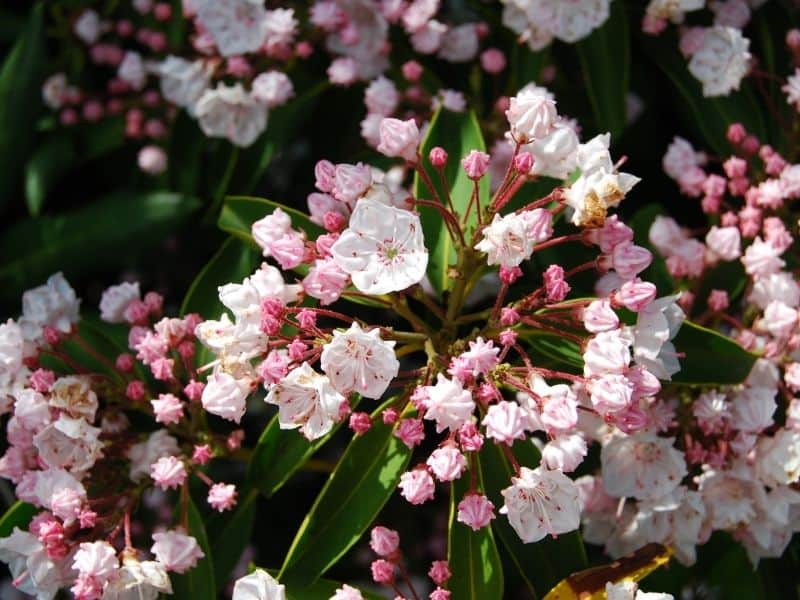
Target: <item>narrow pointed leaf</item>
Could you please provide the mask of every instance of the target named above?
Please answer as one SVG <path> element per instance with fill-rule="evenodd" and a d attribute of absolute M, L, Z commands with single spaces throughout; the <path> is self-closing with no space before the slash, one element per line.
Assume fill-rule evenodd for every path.
<path fill-rule="evenodd" d="M 188 502 L 188 533 L 196 539 L 205 556 L 197 562 L 197 566 L 183 574 L 171 573 L 173 589 L 175 598 L 198 600 L 213 600 L 217 598 L 212 552 L 206 533 L 202 517 L 193 501 L 189 497 Z"/>
<path fill-rule="evenodd" d="M 19 527 L 21 529 L 25 529 L 39 509 L 30 504 L 20 501 L 15 501 L 0 518 L 0 538 L 6 537 L 10 535 L 15 527 Z"/>
<path fill-rule="evenodd" d="M 741 383 L 746 379 L 758 357 L 744 349 L 733 340 L 714 331 L 687 321 L 682 326 L 673 342 L 678 352 L 686 355 L 680 359 L 681 371 L 673 376 L 672 382 L 685 384 L 730 385 Z"/>
<path fill-rule="evenodd" d="M 224 586 L 253 536 L 253 526 L 255 519 L 257 498 L 254 491 L 241 498 L 232 513 L 222 513 L 209 523 L 209 532 L 212 543 L 212 551 L 215 582 L 220 589 Z"/>
<path fill-rule="evenodd" d="M 401 474 L 406 470 L 411 452 L 393 433 L 395 427 L 382 423 L 379 417 L 381 410 L 394 400 L 390 400 L 373 413 L 374 425 L 364 434 L 353 438 L 302 524 L 288 553 L 281 571 L 281 581 L 300 589 L 313 583 L 354 545 L 373 521 L 395 490 Z"/>
<path fill-rule="evenodd" d="M 470 527 L 457 521 L 457 506 L 469 490 L 470 483 L 469 474 L 466 474 L 452 483 L 451 488 L 448 552 L 448 561 L 452 576 L 447 585 L 454 598 L 462 598 L 466 600 L 501 600 L 503 596 L 504 581 L 502 566 L 491 527 L 487 526 L 475 532 Z M 479 460 L 475 459 L 474 466 L 479 469 Z M 480 480 L 480 471 L 477 476 Z"/>

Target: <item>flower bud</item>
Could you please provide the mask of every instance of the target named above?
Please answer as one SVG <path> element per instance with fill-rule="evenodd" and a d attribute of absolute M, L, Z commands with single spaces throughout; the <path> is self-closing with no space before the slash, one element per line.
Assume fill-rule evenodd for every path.
<path fill-rule="evenodd" d="M 381 526 L 376 526 L 371 530 L 370 537 L 370 546 L 375 553 L 380 556 L 385 558 L 389 557 L 398 551 L 400 538 L 397 531 Z"/>
<path fill-rule="evenodd" d="M 447 152 L 442 148 L 437 146 L 437 147 L 432 148 L 429 154 L 429 159 L 433 167 L 438 168 L 443 168 L 446 164 L 448 157 Z"/>
<path fill-rule="evenodd" d="M 470 179 L 476 180 L 481 178 L 486 172 L 488 168 L 490 158 L 488 154 L 473 149 L 462 161 L 462 165 Z"/>
<path fill-rule="evenodd" d="M 405 121 L 392 118 L 385 118 L 381 121 L 380 128 L 380 142 L 376 150 L 389 157 L 401 157 L 408 161 L 414 161 L 417 157 L 417 151 L 420 140 L 420 134 L 415 122 L 412 118 Z"/>

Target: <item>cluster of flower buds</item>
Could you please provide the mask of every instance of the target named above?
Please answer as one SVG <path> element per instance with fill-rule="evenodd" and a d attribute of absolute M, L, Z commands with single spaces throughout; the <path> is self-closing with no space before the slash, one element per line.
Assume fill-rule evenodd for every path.
<path fill-rule="evenodd" d="M 798 195 L 798 165 L 792 165 L 767 145 L 762 145 L 739 124 L 733 124 L 727 133 L 734 153 L 723 161 L 718 173 L 712 172 L 686 140 L 675 139 L 664 159 L 664 167 L 688 196 L 701 197 L 702 207 L 713 224 L 701 230 L 700 240 L 668 217 L 658 217 L 650 228 L 650 241 L 663 257 L 677 288 L 682 288 L 681 304 L 696 315 L 696 321 L 715 328 L 760 355 L 746 381 L 741 385 L 701 390 L 689 395 L 665 394 L 659 437 L 627 448 L 614 441 L 607 443 L 602 450 L 603 478 L 586 478 L 585 539 L 605 545 L 612 555 L 620 555 L 649 542 L 670 543 L 680 560 L 689 564 L 695 560 L 695 545 L 719 530 L 728 531 L 744 545 L 752 562 L 782 555 L 793 534 L 800 529 L 800 401 L 799 328 L 800 286 L 784 258 L 793 243 L 797 216 L 786 208 Z M 611 475 L 622 471 L 645 486 L 618 486 Z M 715 280 L 715 273 L 739 271 L 742 286 L 735 286 L 729 277 Z M 646 459 L 652 465 L 647 473 L 638 471 Z M 636 499 L 621 505 L 619 498 Z M 702 288 L 707 296 L 695 296 Z"/>
<path fill-rule="evenodd" d="M 196 539 L 187 533 L 188 478 L 193 474 L 209 486 L 208 505 L 223 512 L 236 504 L 236 486 L 213 482 L 201 469 L 213 456 L 226 454 L 240 446 L 242 432 L 220 435 L 209 431 L 199 402 L 205 385 L 198 381 L 194 366 L 195 330 L 200 322 L 197 314 L 179 318 L 162 318 L 162 296 L 152 292 L 141 297 L 138 285 L 126 283 L 106 289 L 99 308 L 105 322 L 130 325 L 128 340 L 131 351 L 109 356 L 107 347 L 97 344 L 98 326 L 79 322 L 79 299 L 60 273 L 23 295 L 23 315 L 0 326 L 0 396 L 3 413 L 10 413 L 5 435 L 10 445 L 0 460 L 0 475 L 16 485 L 16 497 L 39 510 L 25 531 L 16 527 L 11 535 L 0 540 L 0 559 L 8 563 L 17 589 L 40 598 L 51 597 L 61 588 L 69 588 L 79 600 L 125 597 L 150 597 L 172 591 L 168 573 L 185 573 L 204 555 Z M 143 560 L 134 543 L 146 540 L 152 527 L 152 560 Z M 180 488 L 182 510 L 175 514 L 163 491 Z"/>
<path fill-rule="evenodd" d="M 512 151 L 504 176 L 491 198 L 481 197 L 481 181 L 488 176 L 490 155 L 475 149 L 462 158 L 461 167 L 474 185 L 471 199 L 440 197 L 425 163 L 442 177 L 450 156 L 437 146 L 421 157 L 418 123 L 385 117 L 380 124 L 380 152 L 405 162 L 398 174 L 413 170 L 431 200 L 415 197 L 367 165 L 317 163 L 315 192 L 309 196 L 310 220 L 321 227 L 316 234 L 279 208 L 252 225 L 253 238 L 281 269 L 267 262 L 241 284 L 222 285 L 219 298 L 232 314 L 198 327 L 198 338 L 218 356 L 201 399 L 206 410 L 237 422 L 246 410 L 246 398 L 257 385 L 264 385 L 267 403 L 277 406 L 281 428 L 297 429 L 311 441 L 325 435 L 345 419 L 358 436 L 371 428 L 374 417 L 393 427 L 394 435 L 411 449 L 438 438 L 435 449 L 399 478 L 400 494 L 413 505 L 433 499 L 437 483 L 470 476 L 470 490 L 457 501 L 457 520 L 478 531 L 495 518 L 495 507 L 478 486 L 474 463 L 484 443 L 497 444 L 507 455 L 515 440 L 543 440 L 543 464 L 517 467 L 500 510 L 526 543 L 579 528 L 584 489 L 567 476 L 583 462 L 590 441 L 613 441 L 621 451 L 607 454 L 613 487 L 623 497 L 654 479 L 665 493 L 687 472 L 681 452 L 664 454 L 655 432 L 664 425 L 667 408 L 657 397 L 661 383 L 679 370 L 677 353 L 671 342 L 684 318 L 674 296 L 657 299 L 655 286 L 639 277 L 652 261 L 651 252 L 633 243 L 633 231 L 610 213 L 638 180 L 610 160 L 608 134 L 582 144 L 558 114 L 549 92 L 531 85 L 510 100 L 507 114 Z M 448 268 L 453 285 L 441 301 L 425 279 L 430 258 L 422 220 L 424 210 L 440 223 L 457 256 Z M 583 375 L 538 366 L 526 349 L 531 335 L 557 335 L 578 345 L 585 365 Z M 600 249 L 597 258 L 568 268 L 552 263 L 542 273 L 522 275 L 539 251 L 572 243 Z M 534 152 L 565 178 L 578 167 L 581 173 L 543 198 L 517 202 L 526 182 L 536 176 Z M 372 325 L 341 310 L 321 307 L 343 298 L 390 309 L 408 327 Z M 492 272 L 498 286 L 492 307 L 476 311 L 466 302 L 480 276 Z M 595 270 L 601 297 L 596 300 L 568 300 L 572 276 Z M 393 398 L 378 416 L 350 409 L 363 398 L 380 399 L 389 392 Z M 573 151 L 555 159 L 539 142 L 574 137 Z M 555 219 L 563 213 L 582 231 L 555 236 Z M 634 324 L 624 324 L 616 312 L 623 307 L 634 314 Z M 512 201 L 521 208 L 501 214 Z"/>

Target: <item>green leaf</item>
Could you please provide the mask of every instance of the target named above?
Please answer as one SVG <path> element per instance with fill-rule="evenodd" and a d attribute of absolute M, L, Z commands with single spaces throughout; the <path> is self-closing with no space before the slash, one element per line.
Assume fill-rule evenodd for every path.
<path fill-rule="evenodd" d="M 21 529 L 25 529 L 38 511 L 38 509 L 32 505 L 18 500 L 8 508 L 0 519 L 0 538 L 10 536 L 16 526 Z"/>
<path fill-rule="evenodd" d="M 253 246 L 258 247 L 252 237 L 251 230 L 251 225 L 279 207 L 290 216 L 293 228 L 304 230 L 311 239 L 325 233 L 323 228 L 312 222 L 309 216 L 297 210 L 263 198 L 243 196 L 227 196 L 218 219 L 219 228 L 247 242 Z"/>
<path fill-rule="evenodd" d="M 583 371 L 584 362 L 580 346 L 574 341 L 555 334 L 539 330 L 522 329 L 518 331 L 520 339 L 524 341 L 534 352 L 542 355 L 554 361 L 566 372 Z"/>
<path fill-rule="evenodd" d="M 11 299 L 17 297 L 20 289 L 25 289 L 39 284 L 51 274 L 63 268 L 66 276 L 79 274 L 85 276 L 109 265 L 120 266 L 120 252 L 129 255 L 139 250 L 156 246 L 200 205 L 196 199 L 166 192 L 138 193 L 118 192 L 71 212 L 56 216 L 49 216 L 17 222 L 0 236 L 0 298 Z"/>
<path fill-rule="evenodd" d="M 332 437 L 343 423 L 338 423 L 331 432 L 311 443 L 296 431 L 281 429 L 277 413 L 270 421 L 262 433 L 253 452 L 248 469 L 248 481 L 267 497 L 274 495 L 290 478 L 300 468 Z M 355 400 L 352 407 L 358 406 Z"/>
<path fill-rule="evenodd" d="M 24 31 L 19 37 L 0 68 L 0 165 L 0 212 L 15 194 L 24 166 L 35 144 L 35 125 L 42 107 L 41 87 L 46 67 L 44 29 L 44 3 L 39 2 L 34 5 Z"/>
<path fill-rule="evenodd" d="M 230 514 L 221 514 L 208 526 L 211 531 L 214 578 L 219 588 L 223 587 L 227 582 L 253 535 L 253 526 L 255 518 L 257 497 L 255 492 L 253 491 L 240 500 L 234 512 Z"/>
<path fill-rule="evenodd" d="M 596 30 L 588 37 L 575 44 L 580 60 L 584 79 L 594 115 L 595 127 L 598 132 L 610 132 L 613 140 L 622 133 L 626 124 L 626 99 L 629 87 L 630 55 L 628 21 L 623 0 L 614 0 L 610 5 L 610 16 L 604 25 Z"/>
<path fill-rule="evenodd" d="M 38 216 L 48 193 L 57 182 L 73 165 L 76 158 L 76 153 L 73 141 L 66 135 L 57 133 L 38 147 L 26 165 L 25 176 L 25 194 L 28 210 L 31 216 Z"/>
<path fill-rule="evenodd" d="M 686 354 L 680 359 L 681 371 L 673 376 L 672 383 L 715 385 L 731 385 L 743 382 L 750 373 L 757 356 L 745 350 L 731 339 L 711 330 L 686 320 L 673 341 L 678 352 Z"/>
<path fill-rule="evenodd" d="M 516 92 L 530 82 L 538 82 L 540 77 L 541 72 L 550 56 L 549 47 L 538 51 L 534 51 L 526 44 L 515 43 L 511 53 L 511 71 L 512 77 L 508 78 L 510 86 L 507 90 L 509 96 L 516 94 Z"/>
<path fill-rule="evenodd" d="M 446 204 L 447 190 L 441 184 L 439 176 L 428 160 L 429 151 L 436 146 L 444 148 L 449 156 L 444 172 L 452 203 L 459 219 L 466 213 L 474 187 L 461 165 L 461 159 L 472 150 L 486 151 L 485 144 L 474 112 L 455 113 L 441 108 L 434 114 L 420 149 L 423 164 L 441 202 Z M 419 210 L 429 257 L 427 273 L 434 290 L 439 294 L 451 287 L 453 280 L 448 273 L 448 267 L 456 262 L 456 253 L 450 236 L 439 212 L 431 207 L 420 206 Z M 415 173 L 413 193 L 417 199 L 436 200 L 419 175 Z M 482 177 L 479 183 L 480 202 L 485 203 L 489 201 L 489 177 Z M 477 223 L 477 212 L 473 206 L 465 228 L 467 241 Z"/>
<path fill-rule="evenodd" d="M 184 574 L 171 573 L 174 595 L 175 599 L 208 600 L 215 600 L 217 597 L 211 548 L 206 533 L 203 520 L 193 500 L 189 497 L 187 501 L 188 529 L 189 534 L 195 537 L 205 556 L 198 561 L 196 566 Z"/>
<path fill-rule="evenodd" d="M 172 188 L 184 194 L 198 194 L 198 185 L 200 177 L 203 152 L 206 146 L 206 139 L 195 120 L 183 109 L 178 115 L 171 129 L 169 148 L 169 168 L 168 172 Z"/>
<path fill-rule="evenodd" d="M 373 426 L 369 431 L 351 441 L 300 527 L 282 566 L 280 580 L 300 590 L 311 584 L 333 565 L 356 543 L 371 524 L 394 491 L 410 459 L 411 451 L 393 434 L 394 427 L 383 423 L 379 417 L 381 411 L 395 400 L 390 399 L 373 413 Z"/>
<path fill-rule="evenodd" d="M 241 152 L 233 179 L 237 184 L 235 188 L 238 192 L 251 193 L 262 178 L 265 171 L 274 156 L 289 143 L 300 125 L 310 117 L 322 91 L 328 87 L 328 83 L 324 82 L 316 85 L 284 105 L 273 110 L 269 115 L 267 129 L 251 146 Z"/>
<path fill-rule="evenodd" d="M 712 290 L 717 289 L 726 290 L 731 304 L 744 292 L 748 279 L 740 260 L 722 261 L 704 273 L 700 285 L 695 294 L 695 300 L 692 306 L 692 314 L 696 316 L 706 312 L 708 296 Z"/>
<path fill-rule="evenodd" d="M 470 488 L 470 478 L 465 475 L 452 483 L 451 489 L 448 549 L 448 561 L 452 575 L 448 586 L 454 598 L 469 600 L 500 600 L 503 596 L 504 583 L 502 566 L 491 527 L 484 527 L 477 531 L 457 521 L 457 506 Z M 473 464 L 473 468 L 481 469 L 477 457 Z M 478 485 L 478 490 L 483 492 L 482 485 Z M 476 476 L 480 479 L 480 470 Z"/>
<path fill-rule="evenodd" d="M 531 595 L 535 598 L 543 597 L 550 589 L 567 576 L 588 566 L 587 555 L 578 531 L 560 535 L 556 538 L 548 537 L 538 542 L 527 544 L 523 543 L 504 515 L 499 515 L 492 522 L 492 529 L 507 551 Z M 480 453 L 481 471 L 487 496 L 498 510 L 505 503 L 500 491 L 511 485 L 511 479 L 514 475 L 514 470 L 504 454 L 500 446 L 493 443 L 485 443 Z M 516 441 L 512 449 L 513 454 L 519 465 L 534 469 L 540 462 L 539 450 L 529 441 Z"/>
<path fill-rule="evenodd" d="M 688 70 L 688 64 L 678 50 L 678 40 L 676 32 L 670 29 L 657 37 L 640 34 L 640 44 L 653 61 L 669 78 L 677 89 L 684 101 L 679 107 L 687 109 L 691 115 L 690 124 L 699 129 L 708 144 L 718 156 L 727 156 L 731 151 L 726 135 L 728 125 L 735 122 L 741 122 L 749 132 L 753 133 L 760 139 L 766 139 L 765 121 L 761 111 L 761 104 L 756 97 L 748 81 L 743 81 L 740 90 L 725 97 L 704 97 L 702 93 L 702 85 Z"/>

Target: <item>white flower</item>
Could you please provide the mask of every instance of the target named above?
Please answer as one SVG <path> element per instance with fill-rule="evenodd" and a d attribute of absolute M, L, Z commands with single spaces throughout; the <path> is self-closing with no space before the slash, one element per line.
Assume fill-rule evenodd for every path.
<path fill-rule="evenodd" d="M 510 133 L 515 141 L 522 144 L 544 138 L 550 134 L 558 117 L 554 102 L 546 89 L 528 85 L 521 89 L 510 101 L 509 107 L 505 112 L 510 128 Z"/>
<path fill-rule="evenodd" d="M 48 600 L 54 598 L 60 588 L 67 586 L 74 580 L 74 573 L 70 569 L 66 560 L 56 561 L 48 557 L 47 552 L 37 537 L 15 526 L 10 536 L 0 539 L 0 560 L 7 564 L 14 582 L 14 586 L 18 591 L 43 600 Z"/>
<path fill-rule="evenodd" d="M 438 54 L 439 58 L 452 62 L 466 62 L 475 58 L 479 49 L 479 41 L 475 24 L 473 23 L 468 23 L 450 29 L 444 34 Z"/>
<path fill-rule="evenodd" d="M 64 97 L 68 88 L 68 84 L 66 76 L 63 72 L 58 72 L 48 77 L 45 81 L 42 87 L 42 97 L 46 105 L 51 109 L 56 110 L 62 107 L 64 103 Z"/>
<path fill-rule="evenodd" d="M 707 97 L 722 96 L 728 95 L 732 90 L 738 90 L 742 79 L 747 73 L 751 56 L 748 50 L 750 41 L 742 35 L 742 31 L 730 27 L 714 26 L 705 31 L 702 47 L 693 55 L 689 63 L 689 70 L 703 85 L 703 95 Z"/>
<path fill-rule="evenodd" d="M 47 466 L 57 468 L 65 468 L 76 473 L 84 472 L 92 467 L 97 459 L 101 457 L 103 444 L 98 438 L 101 430 L 88 424 L 83 418 L 72 418 L 63 413 L 57 420 L 46 427 L 34 436 L 34 445 L 39 453 L 39 457 Z"/>
<path fill-rule="evenodd" d="M 448 428 L 453 432 L 470 420 L 475 408 L 475 403 L 469 390 L 464 389 L 462 384 L 457 378 L 449 379 L 440 373 L 437 377 L 436 385 L 424 387 L 427 394 L 425 418 L 436 421 L 437 432 L 441 432 Z"/>
<path fill-rule="evenodd" d="M 790 485 L 800 481 L 800 431 L 785 429 L 781 429 L 772 437 L 764 437 L 759 440 L 756 450 L 757 459 L 756 470 L 761 480 L 767 485 L 773 487 L 777 485 Z"/>
<path fill-rule="evenodd" d="M 601 449 L 601 458 L 604 487 L 609 495 L 617 497 L 632 497 L 642 500 L 664 497 L 677 487 L 687 472 L 686 465 L 682 454 L 673 447 L 673 438 L 662 438 L 647 434 L 637 434 L 631 436 L 619 437 L 611 441 Z"/>
<path fill-rule="evenodd" d="M 575 169 L 577 165 L 577 151 L 579 144 L 578 137 L 573 128 L 556 122 L 551 133 L 543 138 L 535 140 L 523 149 L 530 151 L 534 158 L 534 162 L 531 173 L 535 175 L 542 175 L 559 179 L 566 179 Z"/>
<path fill-rule="evenodd" d="M 357 202 L 347 228 L 331 248 L 333 259 L 342 270 L 351 275 L 354 286 L 364 293 L 377 295 L 402 290 L 421 281 L 425 274 L 428 261 L 428 253 L 425 247 L 422 228 L 419 217 L 409 211 L 392 207 L 370 199 L 362 199 Z"/>
<path fill-rule="evenodd" d="M 117 572 L 116 576 L 109 581 L 103 593 L 102 600 L 157 600 L 159 593 L 173 594 L 171 582 L 164 566 L 156 561 L 141 561 L 129 556 L 124 556 L 121 567 Z"/>
<path fill-rule="evenodd" d="M 76 376 L 60 377 L 53 383 L 50 394 L 49 405 L 66 412 L 73 417 L 81 417 L 90 422 L 94 421 L 95 414 L 98 407 L 98 401 L 95 392 L 91 389 L 89 380 L 85 377 Z"/>
<path fill-rule="evenodd" d="M 24 292 L 22 300 L 23 313 L 18 322 L 27 341 L 37 342 L 41 340 L 43 326 L 51 326 L 64 334 L 70 332 L 73 324 L 79 320 L 79 309 L 80 301 L 73 290 L 60 272 L 50 276 L 45 284 Z"/>
<path fill-rule="evenodd" d="M 232 56 L 257 51 L 265 40 L 267 28 L 267 13 L 262 2 L 250 0 L 192 0 L 197 15 L 197 19 L 212 36 L 222 56 Z"/>
<path fill-rule="evenodd" d="M 755 502 L 757 494 L 764 494 L 762 485 L 749 480 L 754 478 L 752 472 L 741 473 L 748 479 L 741 478 L 731 471 L 720 471 L 708 470 L 698 478 L 698 487 L 710 517 L 711 526 L 715 529 L 731 529 L 748 522 L 756 516 Z"/>
<path fill-rule="evenodd" d="M 232 600 L 286 600 L 285 587 L 265 571 L 261 569 L 256 569 L 255 571 L 237 580 L 234 585 Z"/>
<path fill-rule="evenodd" d="M 195 115 L 194 107 L 196 103 L 208 87 L 210 75 L 209 70 L 202 60 L 188 61 L 182 58 L 170 55 L 155 67 L 155 71 L 160 78 L 160 88 L 163 96 L 169 101 L 188 110 L 190 114 Z"/>
<path fill-rule="evenodd" d="M 550 0 L 555 6 L 556 13 L 552 31 L 556 38 L 569 43 L 573 43 L 585 38 L 595 29 L 603 25 L 609 17 L 609 10 L 610 0 L 584 0 L 568 2 L 561 0 Z"/>
<path fill-rule="evenodd" d="M 795 69 L 795 73 L 787 78 L 787 82 L 781 89 L 787 96 L 787 102 L 797 107 L 800 107 L 800 69 Z"/>
<path fill-rule="evenodd" d="M 206 89 L 195 105 L 195 112 L 200 126 L 204 133 L 211 137 L 221 137 L 229 139 L 233 144 L 242 147 L 250 146 L 267 127 L 267 109 L 259 102 L 246 92 L 240 83 L 230 86 L 220 83 L 213 89 Z"/>
<path fill-rule="evenodd" d="M 288 101 L 294 94 L 294 89 L 291 81 L 286 74 L 278 71 L 269 71 L 260 74 L 252 81 L 252 95 L 257 101 L 261 102 L 270 109 L 281 105 Z"/>
<path fill-rule="evenodd" d="M 680 371 L 680 365 L 675 348 L 670 341 L 676 336 L 686 316 L 677 303 L 678 295 L 658 299 L 652 302 L 644 309 L 639 312 L 636 325 L 633 330 L 634 337 L 633 346 L 633 355 L 635 362 L 645 367 L 658 378 L 665 380 L 670 380 L 672 375 Z"/>
<path fill-rule="evenodd" d="M 129 473 L 129 477 L 132 481 L 137 482 L 150 475 L 150 465 L 162 457 L 180 455 L 180 450 L 177 440 L 169 434 L 166 429 L 158 429 L 144 441 L 130 447 L 127 453 L 127 457 L 131 462 Z"/>
<path fill-rule="evenodd" d="M 597 136 L 588 142 L 579 146 L 577 153 L 577 167 L 582 171 L 580 175 L 565 192 L 565 202 L 574 209 L 571 221 L 574 225 L 585 226 L 603 226 L 609 208 L 616 207 L 640 179 L 630 174 L 617 171 L 611 159 L 609 151 L 610 133 Z"/>
<path fill-rule="evenodd" d="M 792 307 L 796 307 L 800 306 L 800 287 L 789 272 L 778 272 L 756 279 L 748 296 L 747 301 L 756 305 L 763 310 L 772 302 L 778 300 Z"/>
<path fill-rule="evenodd" d="M 363 331 L 357 322 L 354 322 L 346 332 L 335 330 L 331 341 L 323 346 L 321 357 L 321 368 L 329 377 L 334 388 L 344 394 L 354 391 L 365 397 L 376 399 L 380 398 L 393 378 L 397 376 L 399 369 L 399 362 L 395 356 L 394 350 L 395 342 L 381 340 L 379 329 L 375 328 L 367 332 Z"/>
<path fill-rule="evenodd" d="M 475 250 L 487 253 L 487 264 L 492 265 L 498 264 L 504 267 L 516 267 L 524 260 L 528 260 L 533 252 L 536 240 L 527 235 L 525 221 L 515 212 L 502 217 L 498 214 L 495 214 L 491 223 L 482 230 L 483 239 L 475 245 Z"/>
<path fill-rule="evenodd" d="M 73 26 L 73 30 L 77 37 L 88 45 L 94 44 L 100 36 L 101 30 L 101 24 L 98 14 L 94 11 L 89 9 L 84 11 L 76 21 Z"/>
<path fill-rule="evenodd" d="M 129 84 L 135 90 L 141 90 L 146 83 L 147 75 L 141 55 L 137 52 L 133 51 L 127 51 L 123 59 L 118 68 L 118 77 Z"/>
<path fill-rule="evenodd" d="M 140 299 L 140 290 L 138 282 L 130 283 L 125 282 L 118 285 L 109 287 L 103 292 L 99 306 L 101 313 L 101 319 L 110 323 L 121 323 L 125 322 L 125 312 L 131 302 Z"/>
<path fill-rule="evenodd" d="M 273 404 L 279 406 L 279 423 L 281 429 L 293 429 L 298 428 L 309 441 L 326 435 L 340 419 L 340 410 L 346 399 L 332 386 L 328 377 L 315 372 L 308 363 L 304 363 L 299 367 L 295 368 L 281 381 L 271 386 L 265 400 L 268 404 Z"/>
<path fill-rule="evenodd" d="M 616 584 L 610 582 L 606 583 L 605 591 L 607 600 L 675 600 L 671 594 L 661 593 L 649 593 L 643 592 L 638 589 L 638 584 L 632 581 L 624 581 Z"/>
<path fill-rule="evenodd" d="M 387 69 L 388 63 L 386 54 L 383 50 L 388 39 L 389 24 L 380 10 L 376 10 L 373 0 L 344 0 L 337 2 L 347 15 L 348 25 L 357 31 L 357 43 L 343 39 L 339 32 L 329 35 L 326 40 L 326 49 L 333 54 L 351 58 L 357 65 L 358 77 L 364 80 L 371 80 Z"/>
<path fill-rule="evenodd" d="M 6 323 L 0 324 L 0 385 L 6 380 L 10 379 L 19 371 L 23 368 L 23 353 L 24 343 L 22 330 L 18 324 L 10 318 Z"/>
<path fill-rule="evenodd" d="M 505 504 L 500 510 L 500 514 L 506 514 L 511 525 L 525 543 L 535 542 L 549 535 L 556 535 L 569 532 L 578 528 L 580 524 L 580 504 L 578 488 L 573 481 L 557 470 L 549 470 L 539 467 L 533 470 L 526 467 L 520 467 L 520 477 L 512 477 L 512 485 L 501 492 L 505 500 Z"/>
<path fill-rule="evenodd" d="M 217 365 L 214 369 L 212 375 L 208 377 L 205 388 L 203 390 L 201 401 L 204 409 L 208 412 L 229 420 L 239 423 L 246 409 L 246 399 L 256 386 L 254 378 L 235 371 L 229 372 L 221 365 Z"/>

